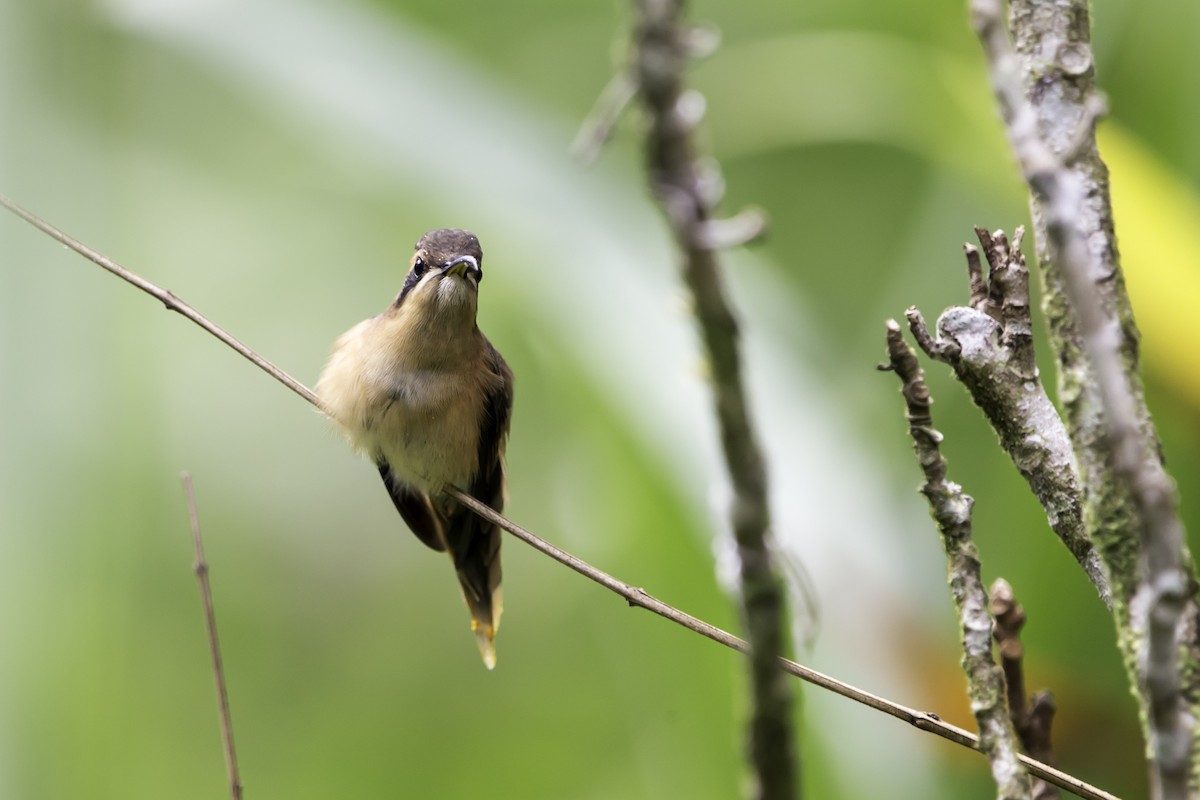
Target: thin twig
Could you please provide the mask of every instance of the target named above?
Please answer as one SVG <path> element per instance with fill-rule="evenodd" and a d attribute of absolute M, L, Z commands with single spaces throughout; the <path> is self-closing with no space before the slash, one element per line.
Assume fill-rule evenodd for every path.
<path fill-rule="evenodd" d="M 1007 688 L 1010 717 L 1024 749 L 1030 756 L 1049 764 L 1054 764 L 1051 731 L 1056 705 L 1049 691 L 1040 691 L 1028 701 L 1025 686 L 1023 659 L 1024 654 L 1020 632 L 1026 621 L 1025 611 L 1017 601 L 1011 585 L 1002 578 L 996 578 L 989 591 L 989 609 L 995 621 L 994 636 L 999 650 Z M 1060 796 L 1057 788 L 1039 779 L 1032 786 L 1033 800 L 1053 800 Z"/>
<path fill-rule="evenodd" d="M 204 557 L 202 537 L 191 476 L 185 471 L 181 476 L 186 497 L 188 513 L 195 551 L 195 561 L 193 567 L 200 589 L 219 705 L 220 725 L 231 799 L 236 800 L 243 798 L 243 789 L 239 773 L 234 742 L 230 707 L 218 636 L 207 562 Z"/>
<path fill-rule="evenodd" d="M 625 598 L 630 604 L 653 612 L 723 645 L 743 653 L 749 652 L 749 645 L 737 637 L 661 602 L 644 591 L 624 583 L 532 534 L 468 495 L 451 487 L 450 493 L 472 511 L 559 562 Z M 783 671 L 807 682 L 906 722 L 915 727 L 970 749 L 978 749 L 978 738 L 966 730 L 942 721 L 935 714 L 916 710 L 862 690 L 780 656 L 778 661 Z M 162 289 L 122 268 L 1 195 L 0 203 L 20 217 L 94 263 L 116 274 L 136 278 L 128 281 L 157 299 Z M 1116 796 L 1061 771 L 1022 755 L 1021 761 L 1031 773 L 1088 800 L 1119 800 Z M 323 411 L 312 392 L 263 359 L 265 372 Z M 210 333 L 218 328 L 193 309 L 198 320 L 188 317 Z M 249 349 L 235 339 L 236 345 L 219 336 L 220 340 L 245 357 Z M 118 273 L 107 265 L 117 266 Z"/>
<path fill-rule="evenodd" d="M 941 434 L 933 426 L 930 395 L 915 353 L 904 341 L 899 323 L 889 319 L 886 328 L 889 367 L 900 379 L 914 451 L 925 478 L 921 491 L 925 496 L 938 527 L 946 554 L 950 586 L 962 633 L 963 661 L 972 710 L 980 730 L 980 748 L 990 761 L 999 800 L 1030 800 L 1031 788 L 1028 773 L 1020 763 L 1018 742 L 1006 704 L 1004 674 L 992 657 L 992 620 L 988 610 L 988 596 L 982 580 L 979 559 L 972 535 L 971 512 L 974 501 L 960 486 L 947 479 L 947 463 L 940 450 Z"/>
<path fill-rule="evenodd" d="M 637 95 L 637 84 L 630 69 L 623 69 L 616 72 L 601 92 L 596 102 L 581 126 L 575 138 L 568 149 L 569 155 L 584 165 L 590 165 L 597 159 L 605 144 L 609 141 L 622 114 Z"/>
<path fill-rule="evenodd" d="M 92 249 L 18 205 L 6 196 L 0 193 L 0 204 L 13 213 L 44 233 L 106 270 L 161 301 L 167 309 L 181 314 L 217 338 L 306 400 L 324 413 L 325 409 L 317 396 L 301 383 L 262 357 L 221 328 L 206 318 L 172 292 L 156 285 L 129 271 L 110 259 Z"/>
<path fill-rule="evenodd" d="M 1115 606 L 1123 636 L 1123 646 L 1137 670 L 1133 678 L 1146 720 L 1152 760 L 1152 795 L 1157 798 L 1186 798 L 1198 766 L 1193 726 L 1196 710 L 1187 696 L 1196 694 L 1199 655 L 1195 648 L 1193 632 L 1200 612 L 1195 600 L 1196 585 L 1178 511 L 1174 485 L 1165 473 L 1137 374 L 1136 333 L 1115 254 L 1106 186 L 1097 189 L 1095 177 L 1070 166 L 1083 157 L 1102 179 L 1107 174 L 1094 147 L 1094 125 L 1101 106 L 1093 97 L 1085 2 L 1063 12 L 1084 21 L 1071 50 L 1080 57 L 1082 85 L 1071 84 L 1081 107 L 1069 140 L 1056 151 L 1042 134 L 1036 109 L 1026 96 L 1018 60 L 1002 23 L 1003 0 L 973 0 L 973 20 L 988 59 L 992 81 L 1013 150 L 1031 192 L 1035 214 L 1043 230 L 1047 272 L 1059 281 L 1071 312 L 1073 332 L 1086 357 L 1082 365 L 1090 394 L 1100 402 L 1099 437 L 1085 439 L 1077 432 L 1077 461 L 1102 467 L 1094 480 L 1084 482 L 1091 495 L 1109 497 L 1108 504 L 1094 513 L 1107 515 L 1107 522 L 1132 517 L 1122 530 L 1093 533 L 1123 601 Z M 1031 10 L 1022 6 L 1012 17 L 1019 39 L 1027 45 L 1041 34 Z M 1037 94 L 1058 96 L 1069 79 L 1060 68 L 1054 92 L 1039 83 Z M 1097 201 L 1102 205 L 1098 235 L 1092 237 Z M 1133 550 L 1137 559 L 1120 558 L 1117 553 Z M 1097 256 L 1094 239 L 1099 240 L 1104 257 Z M 1186 692 L 1180 670 L 1190 675 Z"/>
<path fill-rule="evenodd" d="M 448 491 L 462 504 L 544 554 L 624 598 L 630 605 L 647 610 L 727 647 L 745 654 L 751 651 L 746 641 L 657 599 L 641 588 L 631 586 L 543 540 L 464 492 L 451 487 Z M 783 671 L 806 682 L 901 720 L 917 728 L 976 751 L 980 750 L 978 736 L 943 721 L 935 714 L 910 708 L 858 688 L 783 657 L 778 657 L 778 663 Z M 1115 796 L 1052 767 L 1023 755 L 1017 755 L 1018 759 L 1028 772 L 1081 797 L 1097 800 L 1117 800 Z"/>
<path fill-rule="evenodd" d="M 762 215 L 750 215 L 732 226 L 713 225 L 718 181 L 711 179 L 716 167 L 705 168 L 699 161 L 692 134 L 704 107 L 702 96 L 684 89 L 682 74 L 690 54 L 682 0 L 635 0 L 634 65 L 638 93 L 650 117 L 646 138 L 646 169 L 651 190 L 661 206 L 680 251 L 682 278 L 694 301 L 692 306 L 711 371 L 715 411 L 726 465 L 733 492 L 730 520 L 738 557 L 742 616 L 751 648 L 751 705 L 747 752 L 752 769 L 751 796 L 763 800 L 789 800 L 797 795 L 797 754 L 793 729 L 791 688 L 776 665 L 776 657 L 786 653 L 786 592 L 769 545 L 770 531 L 766 467 L 750 417 L 742 376 L 738 326 L 723 285 L 715 246 L 728 240 L 731 232 L 753 235 L 762 229 Z"/>

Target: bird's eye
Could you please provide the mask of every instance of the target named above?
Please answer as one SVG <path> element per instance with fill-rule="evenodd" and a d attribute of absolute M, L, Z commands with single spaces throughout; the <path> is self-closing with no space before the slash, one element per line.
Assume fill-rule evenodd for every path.
<path fill-rule="evenodd" d="M 427 270 L 427 263 L 418 255 L 414 260 L 412 268 L 415 275 L 418 277 L 422 276 Z"/>

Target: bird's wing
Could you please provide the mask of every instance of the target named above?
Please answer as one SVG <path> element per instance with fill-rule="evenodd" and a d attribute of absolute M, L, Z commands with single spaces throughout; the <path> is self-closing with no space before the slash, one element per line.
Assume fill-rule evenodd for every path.
<path fill-rule="evenodd" d="M 434 509 L 426 493 L 415 490 L 396 480 L 386 460 L 380 457 L 377 464 L 385 486 L 396 508 L 406 523 L 414 533 L 424 544 L 437 551 L 444 551 L 446 547 L 440 530 L 442 523 L 440 516 Z"/>
<path fill-rule="evenodd" d="M 446 519 L 446 539 L 472 619 L 481 654 L 489 668 L 496 663 L 493 642 L 502 610 L 500 586 L 502 576 L 500 555 L 501 533 L 498 528 L 465 508 L 455 507 Z M 465 491 L 498 511 L 502 511 L 505 491 L 504 454 L 513 398 L 513 376 L 507 365 L 497 351 L 484 339 L 487 366 L 493 377 L 486 392 L 478 453 L 478 466 L 475 478 Z"/>
<path fill-rule="evenodd" d="M 482 423 L 478 451 L 478 468 L 475 479 L 467 491 L 499 512 L 503 509 L 505 489 L 504 454 L 509 429 L 513 398 L 513 375 L 505 361 L 484 337 L 484 342 L 489 370 L 499 379 L 493 389 L 487 393 L 484 404 L 486 417 Z"/>

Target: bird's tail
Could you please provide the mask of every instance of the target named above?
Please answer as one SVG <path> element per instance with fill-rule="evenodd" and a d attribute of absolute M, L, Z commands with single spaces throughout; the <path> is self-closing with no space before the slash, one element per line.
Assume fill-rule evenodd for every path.
<path fill-rule="evenodd" d="M 496 662 L 494 641 L 502 611 L 500 543 L 502 532 L 497 528 L 463 509 L 447 528 L 448 550 L 453 560 L 465 601 L 472 618 L 471 623 L 484 664 L 489 670 L 494 669 Z"/>

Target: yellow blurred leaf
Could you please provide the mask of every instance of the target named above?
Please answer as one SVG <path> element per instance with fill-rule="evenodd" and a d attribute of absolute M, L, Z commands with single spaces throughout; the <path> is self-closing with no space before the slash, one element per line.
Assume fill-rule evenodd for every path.
<path fill-rule="evenodd" d="M 1195 406 L 1200 407 L 1200 371 L 1191 367 L 1190 343 L 1200 339 L 1200 272 L 1195 261 L 1200 250 L 1200 198 L 1194 188 L 1178 177 L 1133 134 L 1110 121 L 1103 124 L 1098 134 L 1102 153 L 1110 169 L 1115 222 L 1124 273 L 1142 337 L 1142 350 L 1148 368 Z"/>

